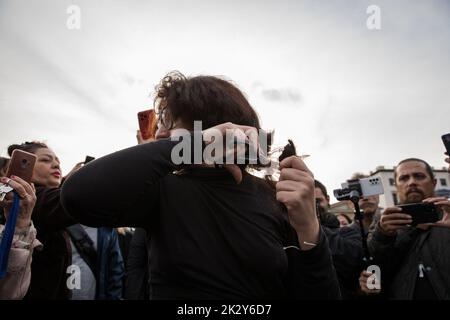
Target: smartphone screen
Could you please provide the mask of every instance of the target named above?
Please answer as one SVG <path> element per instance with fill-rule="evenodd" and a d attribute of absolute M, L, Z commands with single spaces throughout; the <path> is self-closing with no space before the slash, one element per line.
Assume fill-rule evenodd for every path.
<path fill-rule="evenodd" d="M 6 177 L 11 177 L 12 175 L 17 176 L 21 178 L 30 184 L 32 178 L 33 172 L 37 157 L 33 154 L 17 149 L 13 151 L 11 159 L 6 173 Z"/>
<path fill-rule="evenodd" d="M 450 156 L 450 133 L 447 134 L 443 135 L 442 136 L 442 140 L 446 149 L 448 155 Z"/>
<path fill-rule="evenodd" d="M 139 129 L 141 133 L 142 138 L 145 140 L 149 139 L 154 137 L 154 130 L 153 130 L 155 118 L 155 113 L 153 109 L 148 110 L 142 111 L 138 113 L 138 117 Z"/>

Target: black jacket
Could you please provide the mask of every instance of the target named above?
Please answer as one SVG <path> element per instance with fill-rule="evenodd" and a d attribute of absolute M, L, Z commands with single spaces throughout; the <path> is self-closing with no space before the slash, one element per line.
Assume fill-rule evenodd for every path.
<path fill-rule="evenodd" d="M 37 239 L 44 245 L 41 251 L 35 250 L 33 254 L 31 282 L 27 293 L 25 299 L 67 299 L 71 296 L 66 283 L 68 275 L 66 272 L 68 267 L 71 263 L 71 253 L 70 238 L 65 228 L 76 223 L 74 219 L 66 213 L 60 203 L 60 188 L 48 188 L 40 185 L 36 185 L 36 194 L 37 200 L 32 215 L 33 223 L 37 231 Z"/>
<path fill-rule="evenodd" d="M 151 290 L 152 299 L 226 299 L 297 298 L 314 299 L 339 297 L 339 289 L 326 238 L 322 231 L 318 246 L 308 251 L 284 248 L 290 245 L 299 245 L 296 233 L 289 223 L 280 203 L 276 201 L 275 192 L 265 181 L 245 173 L 241 184 L 236 184 L 226 169 L 177 167 L 171 161 L 171 150 L 178 143 L 167 139 L 126 149 L 93 161 L 78 171 L 64 184 L 62 192 L 62 203 L 69 213 L 86 225 L 131 226 L 147 228 L 151 233 L 149 245 Z M 183 168 L 183 172 L 173 172 Z"/>
<path fill-rule="evenodd" d="M 414 298 L 418 275 L 420 274 L 419 265 L 425 266 L 422 270 L 429 281 L 437 299 L 450 299 L 450 229 L 444 228 L 432 227 L 425 231 L 411 227 L 405 231 L 399 232 L 397 236 L 388 236 L 383 234 L 380 230 L 378 224 L 368 242 L 369 249 L 375 259 L 375 263 L 379 264 L 381 269 L 382 290 L 387 290 L 389 299 L 396 299 L 409 300 Z"/>
<path fill-rule="evenodd" d="M 360 229 L 356 222 L 352 224 L 352 225 L 340 228 L 333 228 L 323 227 L 328 240 L 335 268 L 337 273 L 343 298 L 346 299 L 354 298 L 355 294 L 359 287 L 359 276 L 364 267 L 363 262 L 363 250 Z"/>
<path fill-rule="evenodd" d="M 97 230 L 98 239 L 97 240 L 97 281 L 96 300 L 118 300 L 122 298 L 123 284 L 123 278 L 125 274 L 125 270 L 124 263 L 119 245 L 118 234 L 115 229 L 102 227 Z"/>
<path fill-rule="evenodd" d="M 53 300 L 58 299 L 66 300 L 71 297 L 71 293 L 67 286 L 67 279 L 69 275 L 66 270 L 72 262 L 72 250 L 69 236 L 65 228 L 77 222 L 64 210 L 60 202 L 61 188 L 49 188 L 36 184 L 36 194 L 37 200 L 32 215 L 33 223 L 37 231 L 37 238 L 43 245 L 42 250 L 34 250 L 31 271 L 31 282 L 25 298 L 30 300 L 43 299 Z M 122 286 L 121 281 L 124 271 L 123 263 L 118 244 L 116 231 L 109 228 L 99 228 L 97 242 L 98 246 L 97 255 L 98 266 L 97 299 L 120 299 Z"/>
<path fill-rule="evenodd" d="M 129 251 L 127 262 L 126 261 L 127 276 L 125 288 L 125 299 L 130 300 L 148 300 L 150 296 L 149 291 L 149 262 L 147 242 L 147 233 L 145 229 L 141 228 L 136 228 L 131 241 Z"/>

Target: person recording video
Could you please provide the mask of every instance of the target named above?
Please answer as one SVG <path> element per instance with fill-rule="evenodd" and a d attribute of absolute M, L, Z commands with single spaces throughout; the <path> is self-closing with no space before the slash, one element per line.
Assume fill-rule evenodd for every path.
<path fill-rule="evenodd" d="M 368 246 L 376 264 L 381 267 L 381 288 L 389 299 L 419 299 L 450 299 L 450 275 L 448 271 L 450 267 L 450 222 L 448 214 L 450 207 L 450 201 L 446 198 L 433 196 L 436 183 L 433 171 L 429 164 L 423 160 L 415 158 L 409 158 L 399 162 L 394 171 L 395 182 L 400 205 L 417 203 L 432 204 L 439 209 L 440 221 L 433 223 L 420 223 L 415 226 L 414 219 L 424 219 L 424 216 L 407 214 L 407 208 L 391 207 L 385 209 L 374 231 L 369 235 Z M 422 214 L 429 205 L 424 205 Z"/>
<path fill-rule="evenodd" d="M 315 196 L 319 219 L 323 229 L 328 238 L 329 246 L 332 255 L 333 261 L 337 274 L 343 299 L 354 299 L 358 286 L 358 276 L 362 266 L 361 266 L 363 255 L 361 235 L 358 227 L 353 227 L 354 223 L 349 226 L 341 228 L 339 221 L 334 214 L 328 212 L 330 205 L 329 203 L 330 199 L 326 187 L 319 181 L 315 179 Z"/>
<path fill-rule="evenodd" d="M 20 144 L 13 144 L 8 147 L 8 152 L 11 156 L 14 150 L 21 150 L 36 155 L 37 159 L 32 174 L 32 181 L 35 187 L 35 204 L 32 209 L 31 219 L 37 231 L 37 238 L 43 245 L 42 250 L 33 252 L 33 260 L 31 266 L 31 279 L 29 287 L 24 299 L 28 300 L 45 299 L 56 300 L 77 299 L 117 299 L 121 297 L 121 281 L 123 273 L 123 265 L 118 246 L 117 237 L 114 231 L 107 228 L 86 231 L 86 236 L 93 237 L 96 254 L 91 257 L 98 259 L 98 270 L 91 271 L 85 255 L 77 245 L 82 242 L 87 243 L 87 237 L 76 240 L 72 236 L 76 230 L 74 226 L 82 228 L 73 218 L 66 213 L 60 202 L 60 197 L 62 178 L 59 160 L 55 152 L 42 142 L 34 141 Z M 80 269 L 81 286 L 69 288 L 67 281 L 69 276 L 68 271 L 72 265 L 77 265 Z M 78 164 L 65 178 L 71 175 L 81 166 Z"/>
<path fill-rule="evenodd" d="M 13 243 L 10 250 L 6 276 L 0 280 L 0 300 L 7 299 L 22 299 L 26 294 L 30 284 L 32 255 L 35 248 L 41 248 L 42 244 L 36 239 L 36 230 L 33 225 L 31 217 L 36 201 L 35 188 L 33 184 L 28 183 L 19 177 L 6 177 L 1 174 L 0 182 L 10 186 L 16 191 L 20 198 L 19 210 L 14 231 Z M 11 212 L 13 200 L 13 193 L 8 193 L 4 199 L 0 203 L 0 216 L 5 217 L 5 225 L 0 224 L 0 242 L 4 241 L 4 237 L 5 226 Z"/>

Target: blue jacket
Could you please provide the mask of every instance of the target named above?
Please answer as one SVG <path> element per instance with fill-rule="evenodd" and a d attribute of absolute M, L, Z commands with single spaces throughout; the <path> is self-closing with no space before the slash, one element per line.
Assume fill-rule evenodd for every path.
<path fill-rule="evenodd" d="M 97 233 L 98 236 L 97 241 L 97 285 L 96 300 L 117 300 L 122 298 L 122 283 L 125 272 L 123 259 L 120 250 L 117 231 L 114 229 L 106 227 L 99 227 Z"/>

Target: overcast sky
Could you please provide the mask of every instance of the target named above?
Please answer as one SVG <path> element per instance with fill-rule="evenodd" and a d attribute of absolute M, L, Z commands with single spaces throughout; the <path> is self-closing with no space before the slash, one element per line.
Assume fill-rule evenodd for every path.
<path fill-rule="evenodd" d="M 282 145 L 289 137 L 295 141 L 300 152 L 312 155 L 306 161 L 316 176 L 331 190 L 336 188 L 356 171 L 369 172 L 379 165 L 392 166 L 405 157 L 420 157 L 436 167 L 445 167 L 441 135 L 450 131 L 450 0 L 365 1 L 361 0 L 224 1 L 64 0 L 0 0 L 0 154 L 5 157 L 8 144 L 41 139 L 51 146 L 61 159 L 63 172 L 67 172 L 87 155 L 98 157 L 136 144 L 137 112 L 152 107 L 152 89 L 168 71 L 179 70 L 188 76 L 203 74 L 225 76 L 241 88 L 259 114 L 264 128 L 276 129 L 276 141 Z M 366 25 L 368 5 L 377 5 L 381 11 L 381 30 L 369 30 Z M 70 16 L 66 10 L 71 4 L 81 8 L 81 30 L 69 30 L 66 24 Z"/>

